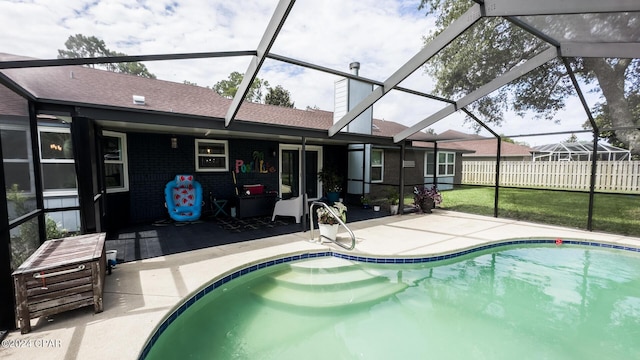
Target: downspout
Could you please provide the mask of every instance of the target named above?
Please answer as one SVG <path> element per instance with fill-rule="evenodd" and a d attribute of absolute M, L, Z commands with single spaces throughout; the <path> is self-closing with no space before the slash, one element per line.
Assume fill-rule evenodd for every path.
<path fill-rule="evenodd" d="M 577 94 L 586 113 L 593 130 L 593 146 L 591 164 L 591 173 L 589 195 L 588 215 L 587 224 L 587 229 L 592 232 L 593 228 L 593 212 L 595 192 L 596 169 L 597 163 L 597 150 L 599 130 L 577 81 L 574 73 L 567 59 L 563 57 L 562 60 L 565 67 L 570 77 Z"/>

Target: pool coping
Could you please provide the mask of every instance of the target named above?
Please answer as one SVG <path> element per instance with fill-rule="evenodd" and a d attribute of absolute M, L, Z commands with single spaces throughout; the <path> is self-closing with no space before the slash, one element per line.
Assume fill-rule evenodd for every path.
<path fill-rule="evenodd" d="M 490 241 L 486 243 L 429 255 L 417 256 L 386 256 L 382 255 L 368 256 L 361 254 L 349 254 L 337 249 L 327 250 L 300 250 L 287 254 L 267 257 L 236 266 L 210 280 L 186 296 L 171 309 L 156 326 L 149 335 L 138 355 L 137 359 L 142 360 L 146 359 L 153 346 L 166 329 L 185 311 L 206 295 L 230 281 L 258 270 L 285 263 L 301 260 L 325 257 L 335 257 L 347 260 L 367 263 L 384 264 L 411 264 L 436 262 L 448 260 L 474 253 L 505 246 L 522 245 L 547 245 L 564 246 L 568 245 L 593 247 L 634 252 L 640 253 L 640 246 L 631 246 L 612 241 L 600 240 L 549 238 L 542 237 L 537 239 L 525 238 L 514 238 Z"/>

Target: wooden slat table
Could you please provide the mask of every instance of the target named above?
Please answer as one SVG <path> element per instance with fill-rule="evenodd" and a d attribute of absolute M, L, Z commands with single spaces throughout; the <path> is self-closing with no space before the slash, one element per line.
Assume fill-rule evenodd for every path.
<path fill-rule="evenodd" d="M 51 315 L 85 306 L 93 305 L 96 313 L 103 311 L 103 304 L 102 300 L 106 265 L 105 242 L 105 233 L 98 233 L 45 241 L 12 275 L 14 280 L 16 303 L 16 324 L 24 335 L 31 330 L 30 322 L 31 318 Z"/>

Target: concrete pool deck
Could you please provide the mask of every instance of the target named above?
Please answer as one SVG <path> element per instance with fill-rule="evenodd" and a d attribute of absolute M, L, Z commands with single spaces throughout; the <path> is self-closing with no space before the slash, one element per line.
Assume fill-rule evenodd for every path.
<path fill-rule="evenodd" d="M 640 247 L 640 238 L 586 231 L 440 210 L 436 210 L 433 214 L 413 214 L 380 218 L 348 224 L 355 234 L 357 242 L 355 250 L 347 251 L 332 244 L 311 243 L 309 232 L 283 235 L 120 264 L 114 270 L 112 275 L 105 277 L 104 312 L 95 315 L 91 306 L 50 317 L 32 320 L 32 331 L 22 336 L 19 330 L 10 332 L 1 345 L 0 356 L 5 359 L 135 359 L 150 334 L 168 312 L 184 298 L 212 279 L 245 265 L 300 252 L 330 251 L 373 257 L 413 257 L 440 254 L 508 239 L 526 239 L 555 238 L 593 241 Z M 344 241 L 350 241 L 345 231 L 338 235 Z"/>

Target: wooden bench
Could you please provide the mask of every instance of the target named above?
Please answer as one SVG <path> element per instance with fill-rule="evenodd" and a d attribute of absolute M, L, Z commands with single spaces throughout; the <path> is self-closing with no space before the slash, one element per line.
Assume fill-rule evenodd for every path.
<path fill-rule="evenodd" d="M 51 315 L 78 308 L 93 305 L 96 313 L 103 311 L 103 291 L 106 265 L 105 242 L 105 233 L 98 233 L 45 241 L 12 275 L 14 280 L 16 304 L 16 324 L 21 330 L 22 335 L 31 331 L 30 319 L 34 318 Z"/>

